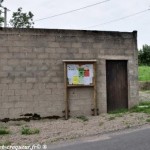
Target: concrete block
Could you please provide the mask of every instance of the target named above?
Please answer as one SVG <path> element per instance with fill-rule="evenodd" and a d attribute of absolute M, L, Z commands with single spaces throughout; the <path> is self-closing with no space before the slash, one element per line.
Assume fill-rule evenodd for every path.
<path fill-rule="evenodd" d="M 13 58 L 13 53 L 8 53 L 4 52 L 6 53 L 1 53 L 0 58 L 3 59 L 8 59 Z"/>
<path fill-rule="evenodd" d="M 55 54 L 51 53 L 50 55 L 49 53 L 49 58 L 54 59 L 58 59 L 62 56 L 61 55 L 57 53 L 58 54 Z"/>
<path fill-rule="evenodd" d="M 59 44 L 61 48 L 69 48 L 73 45 L 69 42 L 60 42 Z"/>
<path fill-rule="evenodd" d="M 45 48 L 45 52 L 48 53 L 56 53 L 56 49 L 54 48 Z"/>
<path fill-rule="evenodd" d="M 22 113 L 22 108 L 12 108 L 10 109 L 9 110 L 9 118 L 20 118 L 20 116 Z"/>
<path fill-rule="evenodd" d="M 34 100 L 34 95 L 31 95 L 27 94 L 29 95 L 24 95 L 20 96 L 20 101 L 23 102 L 21 101 L 25 102 L 29 102 L 28 101 L 30 102 Z"/>
<path fill-rule="evenodd" d="M 4 46 L 3 48 L 3 45 L 0 49 L 0 53 L 4 52 L 8 52 L 8 47 L 6 47 Z"/>
<path fill-rule="evenodd" d="M 14 105 L 15 108 L 26 108 L 27 106 L 27 102 L 26 102 L 20 101 L 22 102 L 15 102 Z M 13 108 L 13 107 L 12 106 L 12 108 Z"/>
<path fill-rule="evenodd" d="M 18 65 L 14 67 L 14 71 L 25 71 L 26 67 L 25 66 L 23 67 L 24 66 L 19 66 L 19 63 Z"/>
<path fill-rule="evenodd" d="M 49 83 L 50 81 L 50 77 L 40 77 L 39 80 L 39 82 L 44 83 Z"/>
<path fill-rule="evenodd" d="M 40 59 L 45 59 L 49 57 L 48 54 L 44 53 L 41 53 L 37 55 L 37 58 Z"/>
<path fill-rule="evenodd" d="M 32 65 L 39 66 L 43 65 L 44 64 L 44 60 L 42 59 L 36 59 L 32 60 Z"/>
<path fill-rule="evenodd" d="M 45 83 L 35 83 L 33 87 L 35 89 L 41 89 L 42 90 L 43 89 L 44 91 L 45 87 Z"/>
<path fill-rule="evenodd" d="M 57 86 L 57 84 L 55 83 L 47 83 L 46 86 L 47 90 L 48 89 L 56 88 Z"/>
<path fill-rule="evenodd" d="M 13 108 L 14 108 L 14 103 L 12 102 L 3 102 L 2 104 L 2 108 L 8 108 L 6 109 Z"/>
<path fill-rule="evenodd" d="M 37 79 L 35 78 L 26 78 L 26 82 L 29 83 L 33 83 L 37 82 Z"/>
<path fill-rule="evenodd" d="M 56 89 L 52 89 L 52 94 L 55 95 L 55 94 L 58 95 L 63 95 L 65 91 L 64 90 Z"/>
<path fill-rule="evenodd" d="M 67 49 L 65 48 L 55 48 L 56 53 L 67 53 Z"/>
<path fill-rule="evenodd" d="M 24 66 L 28 66 L 32 65 L 32 59 L 21 59 L 19 63 L 19 65 Z"/>
<path fill-rule="evenodd" d="M 10 96 L 3 95 L 5 96 L 0 96 L 0 104 L 4 102 L 8 102 L 8 97 Z M 1 92 L 0 91 L 0 93 L 1 93 Z M 0 105 L 0 107 L 1 107 L 1 106 Z"/>
<path fill-rule="evenodd" d="M 55 42 L 50 42 L 48 45 L 48 47 L 55 48 L 60 47 L 59 43 Z"/>
<path fill-rule="evenodd" d="M 31 71 L 32 72 L 37 71 L 37 66 L 27 66 L 26 69 L 26 71 Z"/>
<path fill-rule="evenodd" d="M 64 87 L 64 83 L 57 83 L 57 89 L 63 89 Z"/>
<path fill-rule="evenodd" d="M 20 78 L 15 78 L 14 81 L 14 83 L 25 83 L 26 79 L 24 78 L 22 78 L 18 77 Z"/>
<path fill-rule="evenodd" d="M 16 52 L 17 53 L 21 52 L 25 52 L 29 53 L 32 52 L 32 48 L 26 47 L 9 47 L 9 52 Z"/>
<path fill-rule="evenodd" d="M 16 66 L 20 64 L 20 60 L 16 59 L 9 59 L 8 61 L 8 65 L 12 66 Z"/>
<path fill-rule="evenodd" d="M 17 90 L 21 89 L 21 84 L 9 84 L 9 89 L 11 90 L 15 89 L 13 90 Z"/>
<path fill-rule="evenodd" d="M 31 89 L 33 90 L 28 90 L 27 94 L 28 92 L 28 95 L 40 95 L 39 90 L 40 89 Z"/>
<path fill-rule="evenodd" d="M 6 109 L 2 108 L 1 107 L 0 115 L 0 119 L 8 118 L 9 114 L 9 109 L 5 108 Z"/>
<path fill-rule="evenodd" d="M 82 43 L 72 43 L 72 47 L 75 48 L 81 48 L 82 47 Z"/>
<path fill-rule="evenodd" d="M 35 47 L 34 49 L 33 47 L 33 52 L 38 53 L 44 53 L 45 52 L 45 48 L 43 47 Z"/>
<path fill-rule="evenodd" d="M 19 96 L 9 96 L 8 99 L 9 102 L 14 102 L 22 100 L 21 99 L 21 97 Z"/>
<path fill-rule="evenodd" d="M 47 95 L 51 95 L 52 94 L 52 90 L 50 89 L 40 89 L 40 94 Z"/>
<path fill-rule="evenodd" d="M 48 71 L 49 69 L 50 68 L 46 65 L 42 65 L 37 69 L 40 71 Z"/>
<path fill-rule="evenodd" d="M 2 69 L 4 71 L 12 71 L 13 69 L 13 67 L 9 66 L 3 66 Z"/>
<path fill-rule="evenodd" d="M 0 84 L 0 90 L 7 90 L 8 88 L 8 84 Z"/>
<path fill-rule="evenodd" d="M 8 60 L 6 59 L 0 59 L 0 64 L 3 65 L 7 65 L 8 64 Z"/>
<path fill-rule="evenodd" d="M 13 81 L 13 79 L 3 78 L 1 78 L 1 83 L 3 84 L 4 82 L 4 84 L 8 83 L 12 83 Z"/>
<path fill-rule="evenodd" d="M 15 92 L 13 91 L 15 90 L 2 90 L 2 96 L 13 96 Z"/>
<path fill-rule="evenodd" d="M 27 95 L 27 90 L 15 90 L 15 95 L 21 95 L 19 96 L 23 95 Z"/>
<path fill-rule="evenodd" d="M 8 77 L 8 72 L 0 72 L 0 77 Z"/>
<path fill-rule="evenodd" d="M 56 82 L 62 82 L 64 80 L 60 77 L 52 77 L 51 81 L 54 82 L 58 83 Z"/>
<path fill-rule="evenodd" d="M 97 48 L 101 49 L 102 48 L 102 44 L 100 42 L 98 43 L 93 43 L 93 48 Z"/>

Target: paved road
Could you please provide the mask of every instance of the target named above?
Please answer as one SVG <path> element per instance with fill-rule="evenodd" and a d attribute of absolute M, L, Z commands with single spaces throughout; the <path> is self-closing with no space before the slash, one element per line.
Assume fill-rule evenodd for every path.
<path fill-rule="evenodd" d="M 118 132 L 119 133 L 113 133 L 104 135 L 100 135 L 95 137 L 91 137 L 86 139 L 74 142 L 73 143 L 63 144 L 52 146 L 48 146 L 49 148 L 49 150 L 150 150 L 150 128 L 148 125 L 148 127 L 140 129 L 138 129 L 123 131 L 122 133 Z"/>

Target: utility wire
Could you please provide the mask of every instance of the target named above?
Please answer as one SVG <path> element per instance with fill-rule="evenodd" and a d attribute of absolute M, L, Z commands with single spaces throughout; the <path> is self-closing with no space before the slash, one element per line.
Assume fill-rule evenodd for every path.
<path fill-rule="evenodd" d="M 105 0 L 94 4 L 89 5 L 76 9 L 72 10 L 62 13 L 54 15 L 47 17 L 35 20 L 35 22 L 40 21 L 47 19 L 49 19 L 60 16 L 74 12 L 84 9 L 98 5 L 109 1 L 111 0 Z"/>
<path fill-rule="evenodd" d="M 130 15 L 122 17 L 117 19 L 111 20 L 110 21 L 98 24 L 86 27 L 83 28 L 83 29 L 95 27 L 107 24 L 115 22 L 126 19 L 130 17 L 132 17 L 138 15 L 142 13 L 144 13 L 150 10 L 150 9 L 147 9 L 136 13 L 134 13 Z"/>

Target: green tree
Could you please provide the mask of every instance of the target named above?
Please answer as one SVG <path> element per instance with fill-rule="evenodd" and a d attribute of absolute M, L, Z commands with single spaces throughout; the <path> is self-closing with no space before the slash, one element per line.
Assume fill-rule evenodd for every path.
<path fill-rule="evenodd" d="M 0 26 L 1 28 L 4 21 L 4 17 L 2 17 L 1 13 L 2 15 L 2 11 L 0 9 Z"/>
<path fill-rule="evenodd" d="M 4 17 L 2 15 L 2 10 L 0 8 L 0 27 L 2 27 L 2 25 L 4 22 Z M 1 3 L 4 1 L 2 0 L 0 0 L 0 5 L 1 7 Z"/>
<path fill-rule="evenodd" d="M 150 66 L 150 46 L 146 44 L 144 46 L 143 44 L 142 50 L 141 48 L 138 54 L 138 57 L 139 65 L 146 65 Z"/>
<path fill-rule="evenodd" d="M 24 13 L 22 12 L 22 8 L 20 8 L 22 7 L 18 8 L 17 12 L 13 12 L 12 19 L 10 21 L 10 25 L 15 28 L 32 28 L 34 24 L 33 19 L 34 14 L 33 16 L 32 12 L 29 11 L 28 13 Z"/>

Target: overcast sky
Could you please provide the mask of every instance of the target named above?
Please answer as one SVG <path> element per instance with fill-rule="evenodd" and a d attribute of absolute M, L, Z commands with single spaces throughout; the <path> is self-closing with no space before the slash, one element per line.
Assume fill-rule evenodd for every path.
<path fill-rule="evenodd" d="M 150 8 L 150 0 L 111 0 L 106 2 L 105 2 L 98 5 L 77 11 L 64 15 L 39 21 L 35 21 L 34 27 L 36 28 L 69 29 L 79 29 L 94 30 L 117 31 L 124 31 L 131 32 L 134 30 L 138 30 L 138 46 L 140 49 L 144 43 L 150 45 L 150 10 L 145 12 Z M 106 0 L 5 0 L 3 5 L 12 11 L 8 11 L 8 20 L 9 20 L 13 12 L 17 10 L 17 8 L 22 7 L 24 12 L 31 11 L 34 15 L 34 21 L 39 19 L 48 17 L 69 11 L 100 2 Z M 144 11 L 146 11 L 137 15 L 124 19 L 115 22 L 107 23 L 106 22 L 128 16 Z M 99 26 L 93 26 L 99 24 Z"/>

